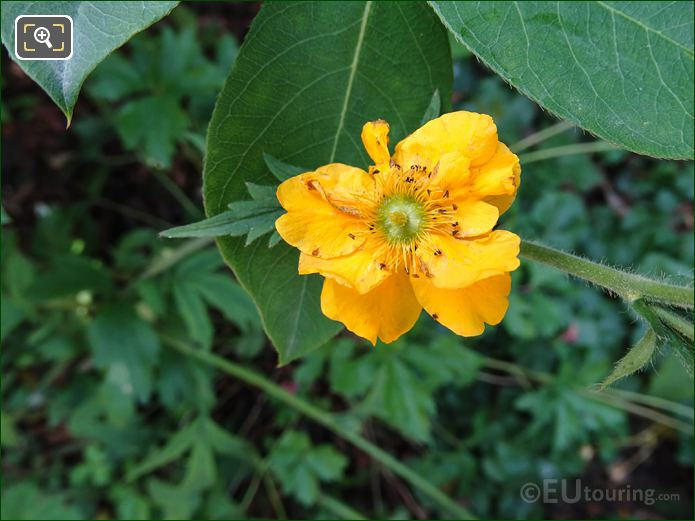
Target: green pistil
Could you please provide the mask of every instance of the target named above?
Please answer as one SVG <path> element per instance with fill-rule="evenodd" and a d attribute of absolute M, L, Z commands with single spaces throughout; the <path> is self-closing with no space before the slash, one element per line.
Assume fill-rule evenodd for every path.
<path fill-rule="evenodd" d="M 390 242 L 409 242 L 416 238 L 424 226 L 425 222 L 425 213 L 421 203 L 411 196 L 407 195 L 394 195 L 384 199 L 380 205 L 377 214 L 377 224 Z"/>

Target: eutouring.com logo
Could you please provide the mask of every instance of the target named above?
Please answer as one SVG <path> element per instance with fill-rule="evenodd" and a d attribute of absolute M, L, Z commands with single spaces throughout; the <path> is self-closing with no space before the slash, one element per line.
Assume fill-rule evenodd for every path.
<path fill-rule="evenodd" d="M 528 503 L 540 502 L 553 504 L 558 503 L 599 502 L 635 502 L 642 503 L 647 506 L 653 506 L 656 502 L 667 501 L 680 501 L 680 493 L 658 493 L 653 489 L 634 488 L 629 485 L 620 488 L 600 489 L 582 485 L 581 480 L 551 479 L 544 479 L 541 485 L 532 482 L 526 483 L 520 488 L 520 495 L 522 500 Z"/>

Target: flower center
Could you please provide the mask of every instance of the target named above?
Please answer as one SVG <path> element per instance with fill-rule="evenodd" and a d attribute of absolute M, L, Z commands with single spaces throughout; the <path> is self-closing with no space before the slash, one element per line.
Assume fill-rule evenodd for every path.
<path fill-rule="evenodd" d="M 389 242 L 409 242 L 417 238 L 424 227 L 425 221 L 425 212 L 422 204 L 413 197 L 409 195 L 399 195 L 387 196 L 381 203 L 377 212 L 377 225 L 385 235 Z"/>

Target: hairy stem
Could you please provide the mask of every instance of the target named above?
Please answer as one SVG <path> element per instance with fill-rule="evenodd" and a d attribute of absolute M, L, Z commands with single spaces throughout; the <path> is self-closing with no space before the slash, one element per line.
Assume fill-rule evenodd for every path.
<path fill-rule="evenodd" d="M 695 329 L 692 322 L 689 322 L 681 316 L 660 306 L 651 306 L 656 315 L 667 325 L 692 342 L 695 338 Z"/>
<path fill-rule="evenodd" d="M 634 274 L 625 272 L 599 263 L 534 242 L 522 240 L 521 249 L 521 256 L 526 259 L 535 261 L 552 267 L 600 286 L 619 296 L 629 302 L 633 302 L 641 298 L 686 308 L 693 308 L 694 300 L 693 288 L 668 284 Z"/>
<path fill-rule="evenodd" d="M 307 417 L 315 421 L 360 449 L 364 452 L 418 489 L 445 510 L 457 518 L 475 519 L 469 511 L 454 501 L 428 480 L 408 467 L 386 452 L 367 440 L 358 433 L 346 429 L 339 424 L 333 415 L 314 406 L 302 398 L 292 394 L 254 371 L 212 353 L 192 348 L 174 337 L 162 336 L 163 341 L 185 355 L 195 358 L 251 385 L 258 388 L 270 396 L 293 408 Z"/>

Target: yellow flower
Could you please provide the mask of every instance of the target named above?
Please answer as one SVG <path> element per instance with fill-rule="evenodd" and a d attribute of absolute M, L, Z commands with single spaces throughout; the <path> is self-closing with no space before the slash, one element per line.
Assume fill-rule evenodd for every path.
<path fill-rule="evenodd" d="M 388 344 L 413 327 L 423 307 L 433 318 L 459 335 L 474 336 L 484 332 L 484 323 L 497 325 L 506 313 L 511 282 L 509 273 L 518 267 L 519 237 L 507 231 L 493 230 L 499 216 L 512 204 L 520 181 L 519 159 L 498 139 L 496 125 L 488 115 L 461 111 L 444 115 L 429 122 L 399 143 L 391 157 L 388 148 L 389 125 L 382 120 L 365 123 L 361 136 L 365 149 L 375 164 L 368 171 L 335 162 L 287 180 L 278 187 L 277 196 L 286 213 L 276 221 L 276 229 L 285 241 L 300 250 L 299 274 L 319 273 L 325 277 L 321 298 L 322 312 L 330 318 L 342 322 L 350 331 L 375 343 L 377 338 Z"/>

